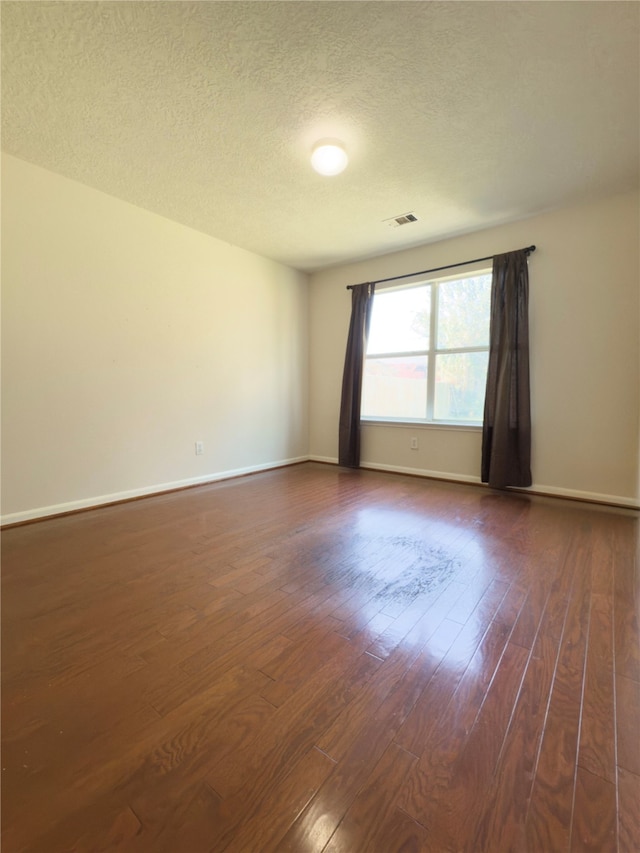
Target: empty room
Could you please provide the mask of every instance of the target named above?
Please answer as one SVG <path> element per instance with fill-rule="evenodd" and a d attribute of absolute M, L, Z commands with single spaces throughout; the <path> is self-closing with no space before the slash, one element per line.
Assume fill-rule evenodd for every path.
<path fill-rule="evenodd" d="M 343 2 L 339 0 L 32 2 L 1 0 L 2 53 L 2 853 L 284 853 L 634 853 L 640 849 L 640 613 L 638 516 L 640 503 L 640 2 L 625 2 Z"/>

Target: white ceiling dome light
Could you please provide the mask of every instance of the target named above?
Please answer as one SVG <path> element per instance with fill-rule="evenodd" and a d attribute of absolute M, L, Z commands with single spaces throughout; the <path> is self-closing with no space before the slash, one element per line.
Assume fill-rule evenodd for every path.
<path fill-rule="evenodd" d="M 344 147 L 340 141 L 326 139 L 316 143 L 313 149 L 311 157 L 311 162 L 315 171 L 322 175 L 331 176 L 339 174 L 346 168 L 348 161 L 348 157 Z"/>

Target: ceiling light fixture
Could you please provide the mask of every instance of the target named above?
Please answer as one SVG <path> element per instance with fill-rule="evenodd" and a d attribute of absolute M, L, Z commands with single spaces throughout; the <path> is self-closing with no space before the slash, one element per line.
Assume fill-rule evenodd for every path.
<path fill-rule="evenodd" d="M 346 168 L 348 161 L 348 157 L 343 145 L 341 142 L 334 140 L 321 140 L 314 146 L 311 157 L 311 162 L 315 171 L 322 175 L 331 176 L 339 174 Z"/>

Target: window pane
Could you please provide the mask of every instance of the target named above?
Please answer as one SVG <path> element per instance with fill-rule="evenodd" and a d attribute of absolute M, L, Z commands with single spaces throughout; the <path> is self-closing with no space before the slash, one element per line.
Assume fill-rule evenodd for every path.
<path fill-rule="evenodd" d="M 438 349 L 457 348 L 480 346 L 488 346 L 489 338 L 489 330 L 491 275 L 483 275 L 439 284 L 437 345 Z"/>
<path fill-rule="evenodd" d="M 484 404 L 488 358 L 488 352 L 469 353 L 444 354 L 436 356 L 435 397 L 434 415 L 436 419 L 483 421 Z"/>
<path fill-rule="evenodd" d="M 426 418 L 427 376 L 428 358 L 424 356 L 390 358 L 366 358 L 362 397 L 362 417 L 376 417 L 422 419 Z"/>
<path fill-rule="evenodd" d="M 374 354 L 419 351 L 427 349 L 429 345 L 430 303 L 430 286 L 376 294 L 374 299 L 367 353 Z"/>

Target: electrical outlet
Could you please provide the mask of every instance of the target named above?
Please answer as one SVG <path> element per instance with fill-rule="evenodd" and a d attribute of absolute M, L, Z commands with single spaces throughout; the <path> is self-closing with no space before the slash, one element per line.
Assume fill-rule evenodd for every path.
<path fill-rule="evenodd" d="M 203 455 L 204 451 L 203 441 L 196 441 L 195 444 L 195 454 L 198 455 Z"/>
<path fill-rule="evenodd" d="M 418 450 L 418 438 L 416 437 L 412 437 L 410 441 L 410 448 L 413 450 Z"/>

